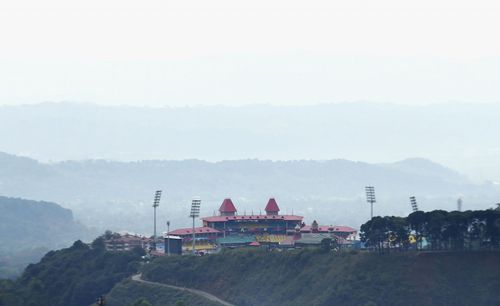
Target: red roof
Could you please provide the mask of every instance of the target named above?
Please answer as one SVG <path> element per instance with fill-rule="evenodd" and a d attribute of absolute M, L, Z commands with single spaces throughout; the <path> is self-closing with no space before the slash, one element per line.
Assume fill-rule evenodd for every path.
<path fill-rule="evenodd" d="M 233 213 L 237 211 L 237 210 L 234 205 L 230 198 L 225 198 L 219 209 L 219 212 L 224 213 Z"/>
<path fill-rule="evenodd" d="M 331 232 L 329 231 L 336 232 L 346 232 L 348 233 L 357 232 L 356 229 L 346 226 L 318 226 L 318 232 Z M 312 231 L 311 226 L 307 225 L 301 228 L 301 232 L 308 232 Z"/>
<path fill-rule="evenodd" d="M 248 245 L 251 246 L 260 246 L 261 244 L 259 242 L 255 241 L 253 242 L 252 242 Z"/>
<path fill-rule="evenodd" d="M 270 198 L 265 208 L 265 211 L 268 212 L 279 212 L 280 210 L 275 199 L 274 198 Z"/>
<path fill-rule="evenodd" d="M 221 232 L 215 229 L 208 227 L 196 227 L 195 230 L 195 234 L 205 234 L 209 233 L 210 234 L 214 234 L 221 233 Z M 168 235 L 175 235 L 180 236 L 185 235 L 189 235 L 193 233 L 192 228 L 184 228 L 180 229 L 177 229 L 168 233 Z"/>
<path fill-rule="evenodd" d="M 302 221 L 303 217 L 302 216 L 290 215 L 239 215 L 235 216 L 218 216 L 206 217 L 202 218 L 203 221 L 212 222 L 224 222 L 234 220 L 273 220 L 296 221 Z"/>

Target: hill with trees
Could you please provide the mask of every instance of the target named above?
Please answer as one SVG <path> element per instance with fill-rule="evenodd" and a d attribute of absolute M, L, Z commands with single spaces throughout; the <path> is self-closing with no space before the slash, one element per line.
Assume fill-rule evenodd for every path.
<path fill-rule="evenodd" d="M 71 247 L 57 251 L 52 251 L 46 254 L 39 263 L 28 265 L 21 277 L 14 281 L 0 281 L 0 306 L 89 306 L 100 296 L 109 292 L 119 282 L 138 271 L 144 253 L 141 248 L 128 252 L 109 252 L 105 250 L 102 238 L 94 240 L 91 246 L 85 244 L 78 240 Z"/>
<path fill-rule="evenodd" d="M 362 225 L 360 233 L 361 239 L 369 247 L 373 247 L 379 250 L 406 249 L 410 247 L 410 239 L 416 241 L 415 247 L 422 249 L 424 241 L 427 249 L 436 250 L 448 250 L 463 251 L 500 249 L 500 208 L 478 211 L 455 211 L 449 212 L 441 210 L 436 210 L 428 212 L 416 211 L 404 218 L 395 216 L 375 217 Z"/>
<path fill-rule="evenodd" d="M 88 239 L 91 234 L 89 230 L 80 223 L 75 221 L 71 211 L 51 202 L 41 202 L 0 196 L 0 278 L 11 277 L 19 275 L 27 264 L 37 262 L 44 254 L 53 249 L 57 249 L 69 246 L 77 239 Z"/>
<path fill-rule="evenodd" d="M 168 288 L 138 283 L 128 279 L 116 285 L 106 296 L 107 306 L 189 306 L 194 306 L 198 305 L 209 306 L 221 306 L 217 303 L 187 292 Z"/>
<path fill-rule="evenodd" d="M 142 248 L 127 252 L 110 252 L 105 250 L 103 235 L 89 245 L 77 241 L 69 248 L 47 253 L 39 263 L 29 265 L 18 280 L 0 280 L 0 306 L 89 306 L 98 296 L 105 295 L 110 306 L 215 305 L 209 301 L 184 291 L 173 290 L 159 284 L 203 290 L 237 306 L 262 305 L 282 306 L 374 305 L 443 306 L 500 305 L 500 235 L 500 211 L 491 209 L 484 211 L 450 212 L 437 211 L 412 213 L 407 217 L 377 217 L 362 226 L 361 235 L 369 249 L 363 250 L 339 250 L 328 244 L 319 247 L 287 250 L 268 250 L 263 248 L 225 249 L 220 253 L 203 256 L 174 256 L 157 258 L 149 262 L 144 262 Z M 409 235 L 415 236 L 415 241 L 420 241 L 419 237 L 425 237 L 430 243 L 425 250 L 409 246 Z M 142 272 L 142 279 L 150 282 L 140 282 L 130 276 Z"/>
<path fill-rule="evenodd" d="M 383 253 L 343 252 L 336 254 L 319 250 L 301 250 L 286 252 L 268 252 L 260 250 L 235 250 L 216 255 L 197 257 L 181 257 L 161 258 L 144 268 L 144 278 L 154 281 L 195 288 L 207 291 L 238 306 L 253 305 L 291 306 L 296 305 L 413 305 L 417 306 L 426 305 L 498 305 L 500 301 L 498 289 L 500 285 L 500 252 L 473 252 L 421 253 L 411 252 Z"/>

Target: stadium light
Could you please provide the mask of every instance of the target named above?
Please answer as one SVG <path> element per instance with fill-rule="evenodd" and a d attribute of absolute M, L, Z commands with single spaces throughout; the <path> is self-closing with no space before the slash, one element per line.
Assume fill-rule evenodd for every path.
<path fill-rule="evenodd" d="M 155 193 L 154 202 L 153 200 L 154 216 L 154 226 L 153 245 L 153 249 L 156 250 L 157 235 L 156 226 L 156 208 L 159 206 L 162 192 L 161 190 L 157 190 Z"/>
<path fill-rule="evenodd" d="M 419 210 L 418 208 L 417 201 L 415 196 L 411 196 L 410 198 L 410 202 L 413 212 L 415 212 Z"/>
<path fill-rule="evenodd" d="M 198 197 L 194 197 L 192 200 L 190 216 L 192 219 L 192 251 L 194 255 L 196 253 L 195 248 L 195 219 L 199 216 L 201 203 L 201 199 Z"/>
<path fill-rule="evenodd" d="M 375 192 L 375 190 L 373 186 L 366 186 L 365 189 L 366 195 L 366 199 L 369 204 L 370 202 L 371 208 L 371 219 L 373 219 L 373 204 L 376 203 Z"/>

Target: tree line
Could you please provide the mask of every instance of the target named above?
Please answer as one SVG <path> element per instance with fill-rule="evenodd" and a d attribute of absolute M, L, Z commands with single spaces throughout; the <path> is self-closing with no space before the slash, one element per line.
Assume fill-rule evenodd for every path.
<path fill-rule="evenodd" d="M 367 247 L 378 250 L 397 249 L 401 250 L 412 249 L 445 250 L 487 250 L 500 248 L 500 209 L 495 209 L 458 212 L 456 211 L 449 212 L 442 210 L 436 210 L 428 212 L 418 211 L 412 213 L 406 217 L 385 216 L 383 217 L 377 216 L 362 225 L 360 229 L 360 237 Z"/>

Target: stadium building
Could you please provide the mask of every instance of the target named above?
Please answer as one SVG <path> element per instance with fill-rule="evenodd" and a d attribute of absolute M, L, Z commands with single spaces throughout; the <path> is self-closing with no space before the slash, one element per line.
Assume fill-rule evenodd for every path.
<path fill-rule="evenodd" d="M 286 234 L 288 230 L 293 230 L 297 226 L 302 227 L 303 216 L 291 215 L 279 215 L 280 210 L 275 198 L 270 198 L 265 208 L 266 215 L 259 214 L 257 215 L 238 215 L 237 210 L 231 199 L 226 198 L 221 205 L 219 209 L 220 216 L 206 217 L 202 218 L 203 226 L 220 231 L 226 236 L 243 233 L 256 235 L 263 234 Z"/>
<path fill-rule="evenodd" d="M 270 198 L 265 207 L 265 214 L 238 215 L 236 207 L 230 198 L 225 198 L 219 209 L 219 216 L 202 217 L 203 226 L 194 228 L 196 252 L 212 252 L 222 247 L 265 246 L 287 248 L 297 246 L 309 246 L 319 245 L 325 237 L 334 239 L 339 243 L 346 245 L 351 244 L 357 234 L 356 230 L 347 226 L 320 226 L 315 220 L 308 226 L 303 221 L 303 217 L 296 215 L 281 215 L 279 206 L 274 198 Z M 179 236 L 182 240 L 182 252 L 192 252 L 192 244 L 193 232 L 192 228 L 182 228 L 164 234 Z"/>

